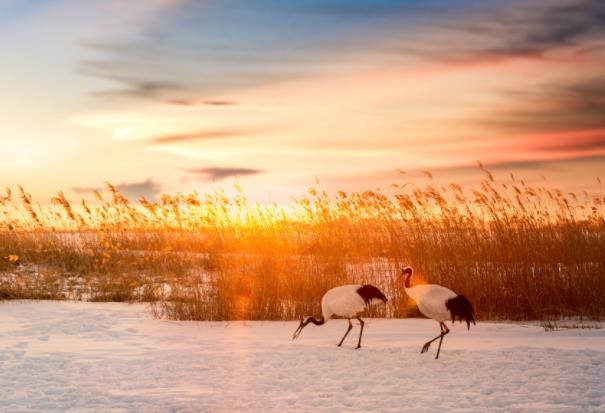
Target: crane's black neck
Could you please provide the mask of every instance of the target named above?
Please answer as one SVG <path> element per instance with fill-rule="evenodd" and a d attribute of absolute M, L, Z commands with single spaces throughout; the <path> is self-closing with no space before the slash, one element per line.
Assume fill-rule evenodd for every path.
<path fill-rule="evenodd" d="M 318 320 L 311 316 L 304 321 L 303 326 L 305 326 L 310 323 L 312 323 L 319 326 L 319 325 L 323 325 L 325 322 L 325 321 L 324 317 L 322 317 Z"/>
<path fill-rule="evenodd" d="M 320 325 L 324 325 L 325 321 L 324 317 L 322 317 L 318 320 L 311 316 L 307 316 L 307 317 L 302 318 L 298 327 L 294 333 L 292 338 L 293 340 L 297 338 L 305 327 L 309 324 L 312 323 L 319 326 Z"/>
<path fill-rule="evenodd" d="M 413 272 L 412 268 L 408 267 L 407 267 L 402 270 L 402 274 L 405 276 L 404 287 L 406 288 L 410 288 L 411 286 L 411 279 Z"/>

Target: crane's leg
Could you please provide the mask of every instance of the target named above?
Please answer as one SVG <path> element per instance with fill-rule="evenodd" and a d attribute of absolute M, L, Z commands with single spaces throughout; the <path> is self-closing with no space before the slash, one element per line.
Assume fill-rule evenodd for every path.
<path fill-rule="evenodd" d="M 441 331 L 440 335 L 439 335 L 433 339 L 425 343 L 421 351 L 421 354 L 426 352 L 429 350 L 431 343 L 437 340 L 438 339 L 442 339 L 443 335 L 445 335 L 446 333 L 444 334 L 444 326 L 446 329 L 448 333 L 449 331 L 443 322 L 440 322 L 440 327 Z"/>
<path fill-rule="evenodd" d="M 351 319 L 348 319 L 348 321 L 349 325 L 347 330 L 343 337 L 338 345 L 340 347 L 343 343 L 345 339 L 353 327 L 352 322 L 351 324 Z"/>
<path fill-rule="evenodd" d="M 361 347 L 361 341 L 365 322 L 359 317 L 356 318 L 359 320 L 361 328 L 357 347 L 355 348 L 358 349 Z"/>
<path fill-rule="evenodd" d="M 441 322 L 440 325 L 441 325 L 442 331 L 441 337 L 439 343 L 438 350 L 435 359 L 438 359 L 442 343 L 444 336 L 450 332 L 450 331 L 446 325 L 444 324 L 446 323 Z"/>

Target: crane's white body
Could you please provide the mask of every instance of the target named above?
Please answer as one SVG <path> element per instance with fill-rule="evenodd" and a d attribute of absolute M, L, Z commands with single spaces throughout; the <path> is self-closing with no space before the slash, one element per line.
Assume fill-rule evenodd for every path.
<path fill-rule="evenodd" d="M 361 347 L 361 342 L 364 326 L 364 322 L 359 315 L 368 305 L 378 302 L 387 302 L 387 298 L 379 289 L 374 286 L 369 284 L 364 285 L 354 284 L 332 288 L 323 295 L 321 302 L 322 317 L 318 320 L 311 316 L 301 318 L 300 324 L 293 334 L 292 339 L 295 340 L 300 334 L 303 329 L 310 323 L 320 326 L 324 324 L 334 315 L 348 319 L 348 328 L 338 346 L 341 346 L 347 336 L 353 327 L 350 319 L 355 318 L 360 322 L 360 332 L 357 347 L 357 349 Z"/>
<path fill-rule="evenodd" d="M 356 292 L 363 286 L 355 284 L 350 285 L 345 285 L 333 288 L 326 292 L 323 297 L 321 303 L 323 318 L 327 321 L 334 315 L 346 318 L 354 318 L 366 308 L 366 304 L 361 296 Z"/>
<path fill-rule="evenodd" d="M 444 336 L 451 332 L 444 322 L 449 320 L 453 323 L 456 318 L 467 323 L 467 326 L 470 330 L 470 323 L 475 324 L 472 305 L 464 295 L 460 295 L 445 287 L 433 284 L 424 284 L 411 287 L 410 280 L 413 274 L 412 267 L 405 267 L 401 272 L 405 277 L 404 288 L 408 296 L 415 301 L 421 313 L 430 318 L 438 322 L 441 330 L 440 335 L 425 343 L 421 351 L 421 354 L 428 351 L 431 343 L 439 339 L 439 345 L 437 350 L 436 359 L 439 357 L 440 351 Z"/>
<path fill-rule="evenodd" d="M 440 322 L 451 320 L 451 314 L 446 305 L 447 301 L 457 296 L 457 294 L 448 288 L 439 285 L 429 284 L 423 284 L 408 288 L 404 288 L 409 297 L 415 301 L 421 313 L 430 318 Z"/>

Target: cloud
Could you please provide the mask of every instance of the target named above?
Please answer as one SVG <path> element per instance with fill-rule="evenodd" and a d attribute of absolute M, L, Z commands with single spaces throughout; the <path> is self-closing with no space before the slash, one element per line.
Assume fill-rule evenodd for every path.
<path fill-rule="evenodd" d="M 583 139 L 559 142 L 556 142 L 542 146 L 541 149 L 553 152 L 569 152 L 578 151 L 582 152 L 587 151 L 605 151 L 605 129 L 602 130 L 600 135 Z"/>
<path fill-rule="evenodd" d="M 584 162 L 591 162 L 605 160 L 605 155 L 582 155 L 580 156 L 558 157 L 551 159 L 531 159 L 523 161 L 503 161 L 486 163 L 485 166 L 488 170 L 495 170 L 509 172 L 513 172 L 516 170 L 531 170 L 535 169 L 550 170 L 556 170 L 565 164 L 569 163 Z M 470 167 L 461 167 L 461 169 L 473 169 Z M 455 168 L 443 168 L 446 169 L 457 169 Z"/>
<path fill-rule="evenodd" d="M 164 102 L 180 106 L 229 106 L 238 105 L 238 102 L 225 100 L 214 100 L 192 99 L 171 99 Z"/>
<path fill-rule="evenodd" d="M 152 79 L 122 76 L 105 73 L 96 73 L 95 76 L 116 82 L 122 85 L 123 88 L 103 90 L 90 93 L 95 96 L 118 97 L 131 97 L 147 99 L 160 97 L 170 93 L 182 90 L 181 86 L 175 82 L 157 79 Z"/>
<path fill-rule="evenodd" d="M 163 135 L 152 139 L 151 142 L 155 144 L 169 144 L 192 141 L 235 137 L 245 135 L 250 133 L 250 131 L 242 130 L 215 130 L 211 131 L 204 131 L 182 134 Z"/>
<path fill-rule="evenodd" d="M 514 41 L 511 45 L 511 49 L 545 51 L 550 48 L 577 44 L 583 36 L 597 33 L 601 35 L 605 33 L 605 3 L 600 0 L 582 0 L 584 1 L 569 2 L 559 5 L 552 5 L 543 10 L 537 9 L 535 14 L 529 13 L 529 18 L 525 21 L 521 20 L 520 24 L 517 16 L 511 16 L 504 24 L 510 24 L 517 20 L 517 29 L 521 24 L 525 28 L 522 32 L 513 36 Z M 515 33 L 513 27 L 510 34 Z"/>
<path fill-rule="evenodd" d="M 501 91 L 502 95 L 515 103 L 516 108 L 487 114 L 483 123 L 513 130 L 532 131 L 573 130 L 580 129 L 605 128 L 605 76 L 598 76 L 584 79 L 545 85 L 540 85 L 530 90 L 509 90 Z"/>
<path fill-rule="evenodd" d="M 184 89 L 191 96 L 218 96 L 225 91 L 238 90 L 310 75 L 338 66 L 350 70 L 352 62 L 367 68 L 366 40 L 368 36 L 382 41 L 387 21 L 392 22 L 407 18 L 407 11 L 414 12 L 415 5 L 403 5 L 387 0 L 326 3 L 322 1 L 299 2 L 267 1 L 254 2 L 238 0 L 231 2 L 183 2 L 163 13 L 161 19 L 151 21 L 128 40 L 109 41 L 102 39 L 83 45 L 95 54 L 80 65 L 84 74 L 120 82 L 126 85 L 124 90 L 101 92 L 97 95 L 140 96 L 146 98 L 163 97 L 178 104 L 190 105 L 189 99 L 182 99 Z M 206 100 L 195 104 L 226 105 L 234 102 Z M 167 90 L 166 86 L 182 86 L 182 91 Z"/>
<path fill-rule="evenodd" d="M 436 46 L 434 41 L 420 41 L 404 46 L 402 50 L 414 54 L 441 60 L 459 62 L 508 59 L 509 58 L 546 58 L 549 52 L 560 48 L 581 46 L 588 40 L 596 38 L 602 39 L 605 34 L 605 3 L 601 0 L 569 0 L 556 2 L 530 1 L 514 7 L 501 7 L 484 9 L 471 13 L 465 18 L 458 15 L 452 15 L 453 19 L 448 19 L 434 25 L 436 32 L 448 37 L 447 48 Z M 456 38 L 459 41 L 448 41 Z"/>
<path fill-rule="evenodd" d="M 150 200 L 155 200 L 162 190 L 160 184 L 150 179 L 146 180 L 137 182 L 125 182 L 115 185 L 119 192 L 131 201 L 136 201 L 142 196 L 143 196 Z M 81 194 L 88 194 L 95 191 L 102 192 L 107 188 L 104 187 L 72 187 L 71 190 L 76 193 Z"/>
<path fill-rule="evenodd" d="M 243 176 L 248 175 L 252 175 L 260 173 L 264 171 L 258 169 L 244 168 L 215 167 L 214 167 L 210 167 L 206 168 L 188 169 L 187 168 L 186 172 L 200 176 L 205 180 L 213 181 L 225 179 L 231 177 Z"/>
<path fill-rule="evenodd" d="M 92 193 L 96 191 L 100 192 L 104 189 L 101 187 L 71 187 L 70 190 L 78 194 L 88 194 Z"/>
<path fill-rule="evenodd" d="M 445 2 L 394 2 L 389 0 L 371 1 L 347 2 L 278 2 L 183 2 L 164 13 L 161 20 L 153 21 L 130 41 L 100 42 L 85 45 L 96 54 L 80 66 L 85 74 L 121 83 L 121 89 L 97 92 L 96 95 L 150 98 L 184 106 L 203 105 L 233 105 L 232 101 L 187 98 L 187 96 L 220 96 L 225 92 L 326 72 L 368 67 L 368 55 L 377 57 L 369 66 L 393 63 L 393 56 L 404 61 L 418 57 L 441 62 L 467 62 L 516 58 L 547 58 L 550 51 L 565 47 L 581 47 L 584 53 L 598 53 L 598 40 L 605 36 L 605 2 L 601 0 L 560 0 L 554 1 L 532 0 L 517 3 L 513 6 L 499 2 L 485 2 L 452 6 Z"/>
<path fill-rule="evenodd" d="M 161 191 L 161 185 L 151 179 L 146 179 L 148 180 L 137 182 L 124 182 L 116 185 L 116 188 L 127 198 L 131 200 L 136 200 L 143 196 L 150 200 L 154 200 Z"/>
<path fill-rule="evenodd" d="M 593 163 L 598 163 L 605 160 L 605 154 L 597 155 L 557 156 L 548 159 L 530 158 L 523 160 L 504 160 L 498 161 L 482 162 L 483 166 L 489 171 L 506 172 L 506 173 L 529 170 L 556 171 L 560 170 L 567 165 L 572 164 L 584 163 L 588 164 Z M 460 165 L 454 165 L 435 167 L 429 169 L 438 176 L 447 178 L 447 172 L 452 172 L 479 171 L 477 164 L 464 164 Z M 410 173 L 422 171 L 418 168 L 405 171 Z"/>

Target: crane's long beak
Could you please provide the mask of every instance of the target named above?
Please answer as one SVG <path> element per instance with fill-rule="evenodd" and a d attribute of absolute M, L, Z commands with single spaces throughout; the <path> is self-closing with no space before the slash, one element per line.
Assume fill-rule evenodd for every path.
<path fill-rule="evenodd" d="M 292 340 L 294 340 L 298 337 L 305 326 L 303 322 L 303 317 L 301 316 L 300 324 L 294 333 L 292 337 Z"/>

